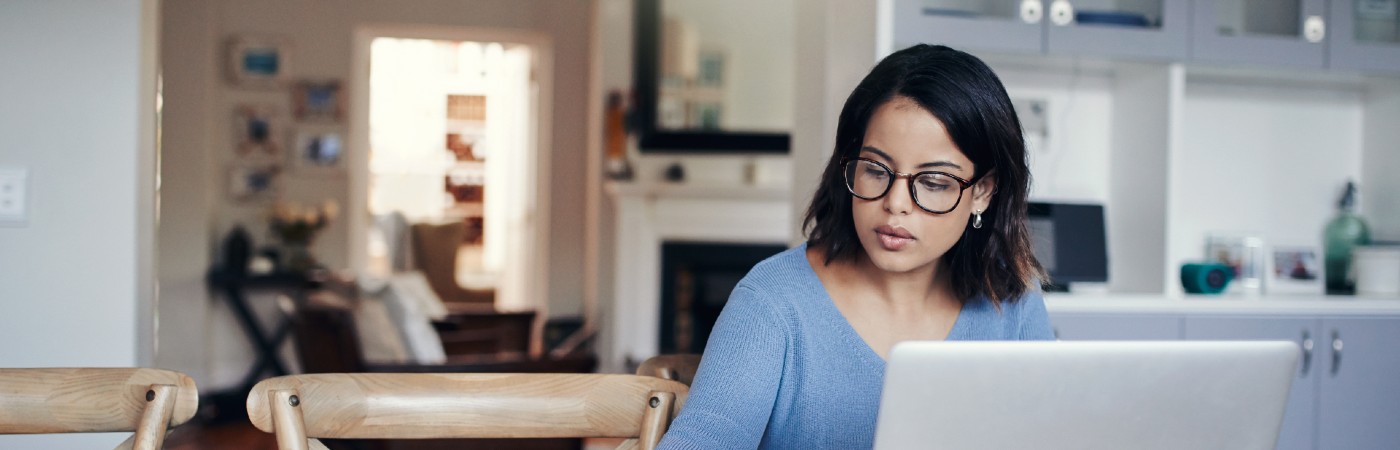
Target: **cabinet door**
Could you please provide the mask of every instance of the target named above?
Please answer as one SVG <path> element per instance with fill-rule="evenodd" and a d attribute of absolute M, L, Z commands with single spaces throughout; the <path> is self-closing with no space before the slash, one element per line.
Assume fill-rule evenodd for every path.
<path fill-rule="evenodd" d="M 1190 2 L 1175 0 L 1045 0 L 1047 15 L 1047 46 L 1050 54 L 1096 56 L 1148 60 L 1177 61 L 1186 60 L 1188 53 L 1188 34 L 1190 30 Z"/>
<path fill-rule="evenodd" d="M 1091 314 L 1059 314 L 1051 313 L 1050 318 L 1056 337 L 1063 340 L 1181 340 L 1181 317 L 1173 315 Z"/>
<path fill-rule="evenodd" d="M 1002 52 L 1040 54 L 1044 53 L 1043 9 L 1039 0 L 893 0 L 892 18 L 894 51 L 919 43 L 941 44 L 967 51 L 985 50 Z"/>
<path fill-rule="evenodd" d="M 1400 0 L 1332 0 L 1330 5 L 1329 66 L 1335 68 L 1352 70 L 1400 72 L 1400 4 Z"/>
<path fill-rule="evenodd" d="M 1254 64 L 1281 67 L 1324 68 L 1325 64 L 1326 0 L 1197 0 L 1193 6 L 1191 58 L 1196 61 Z"/>
<path fill-rule="evenodd" d="M 1248 317 L 1187 317 L 1184 322 L 1184 337 L 1189 340 L 1290 340 L 1298 343 L 1303 350 L 1296 378 L 1293 383 L 1276 448 L 1282 450 L 1306 450 L 1315 448 L 1315 428 L 1317 414 L 1315 404 L 1317 393 L 1318 373 L 1323 367 L 1317 355 L 1318 344 L 1324 340 L 1318 338 L 1319 321 L 1315 319 Z"/>
<path fill-rule="evenodd" d="M 1351 318 L 1323 319 L 1322 330 L 1326 334 L 1318 338 L 1323 358 L 1317 366 L 1321 371 L 1319 439 L 1319 449 L 1400 449 L 1400 427 L 1396 424 L 1400 415 L 1400 352 L 1395 349 L 1400 340 L 1400 317 L 1381 318 Z"/>

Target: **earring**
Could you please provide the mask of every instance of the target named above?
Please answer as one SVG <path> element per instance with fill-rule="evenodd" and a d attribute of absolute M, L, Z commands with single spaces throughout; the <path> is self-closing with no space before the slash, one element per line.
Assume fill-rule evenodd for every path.
<path fill-rule="evenodd" d="M 982 220 L 981 211 L 974 211 L 974 218 L 972 226 L 974 229 L 978 229 L 982 228 Z"/>

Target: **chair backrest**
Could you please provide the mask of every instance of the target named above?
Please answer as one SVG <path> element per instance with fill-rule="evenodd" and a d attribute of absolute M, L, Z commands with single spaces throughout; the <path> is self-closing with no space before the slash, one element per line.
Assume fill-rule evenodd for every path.
<path fill-rule="evenodd" d="M 246 404 L 250 419 L 258 429 L 276 434 L 280 450 L 312 448 L 307 438 L 353 438 L 412 439 L 447 438 L 541 438 L 574 437 L 640 438 L 644 450 L 654 447 L 684 402 L 689 388 L 677 382 L 633 375 L 603 374 L 320 374 L 285 376 L 262 380 L 250 393 Z"/>
<path fill-rule="evenodd" d="M 431 288 L 443 302 L 473 303 L 487 305 L 493 304 L 495 297 L 494 289 L 469 289 L 459 285 L 456 278 L 457 256 L 465 235 L 466 225 L 459 221 L 440 224 L 418 223 L 411 226 L 413 260 L 417 270 L 423 273 Z"/>
<path fill-rule="evenodd" d="M 137 368 L 27 368 L 23 369 L 0 369 L 0 434 L 32 434 L 100 432 L 135 432 L 135 436 L 125 444 L 137 449 L 161 449 L 168 428 L 184 423 L 193 417 L 198 407 L 198 392 L 194 381 L 185 374 L 168 370 Z"/>
<path fill-rule="evenodd" d="M 645 360 L 638 368 L 635 374 L 677 381 L 688 386 L 691 385 L 701 360 L 701 354 L 668 354 L 654 356 Z"/>

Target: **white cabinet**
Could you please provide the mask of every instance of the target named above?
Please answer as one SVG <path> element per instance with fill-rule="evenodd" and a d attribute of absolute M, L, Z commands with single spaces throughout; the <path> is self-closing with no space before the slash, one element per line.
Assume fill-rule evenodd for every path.
<path fill-rule="evenodd" d="M 1189 2 L 1173 0 L 893 0 L 894 47 L 899 49 L 918 43 L 944 44 L 961 49 L 1029 54 L 1108 57 L 1138 60 L 1180 60 L 1186 58 L 1189 27 Z"/>
<path fill-rule="evenodd" d="M 1051 314 L 1051 322 L 1056 338 L 1062 340 L 1180 340 L 1182 317 L 1172 315 L 1090 314 Z"/>
<path fill-rule="evenodd" d="M 1400 317 L 1380 318 L 1323 318 L 1321 326 L 1321 362 L 1316 366 L 1320 380 L 1319 399 L 1318 450 L 1344 449 L 1400 449 L 1400 382 L 1400 352 L 1395 348 L 1400 342 Z"/>
<path fill-rule="evenodd" d="M 1330 26 L 1328 54 L 1329 66 L 1336 69 L 1369 71 L 1400 72 L 1400 16 L 1400 0 L 1331 0 L 1329 7 Z"/>
<path fill-rule="evenodd" d="M 1276 67 L 1313 68 L 1318 69 L 1325 67 L 1326 33 L 1326 0 L 1195 0 L 1193 9 L 1191 57 L 1192 61 L 1259 64 Z"/>
<path fill-rule="evenodd" d="M 1400 315 L 1343 315 L 1286 313 L 1204 312 L 1199 310 L 1174 313 L 1160 311 L 1136 312 L 1126 307 L 1104 312 L 1087 312 L 1081 307 L 1067 313 L 1050 303 L 1051 322 L 1060 338 L 1066 340 L 1286 340 L 1298 343 L 1302 352 L 1277 447 L 1281 450 L 1400 449 L 1400 427 L 1395 426 L 1400 414 L 1400 353 L 1394 349 L 1400 342 Z"/>
<path fill-rule="evenodd" d="M 1298 343 L 1303 352 L 1299 362 L 1297 376 L 1294 380 L 1277 447 L 1280 450 L 1307 450 L 1315 448 L 1315 429 L 1318 415 L 1316 406 L 1319 372 L 1323 371 L 1318 350 L 1320 320 L 1312 318 L 1223 316 L 1213 317 L 1190 317 L 1185 319 L 1184 338 L 1190 340 L 1288 340 Z"/>

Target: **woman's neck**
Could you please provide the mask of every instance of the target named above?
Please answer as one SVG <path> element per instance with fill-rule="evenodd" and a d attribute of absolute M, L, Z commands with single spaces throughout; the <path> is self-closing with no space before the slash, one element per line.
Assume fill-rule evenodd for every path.
<path fill-rule="evenodd" d="M 951 279 L 941 259 L 935 260 L 932 264 L 907 272 L 892 272 L 881 269 L 870 261 L 867 255 L 862 252 L 850 266 L 857 281 L 867 289 L 873 298 L 888 305 L 893 311 L 913 313 L 926 310 L 931 307 L 937 308 L 958 302 L 951 290 Z"/>

